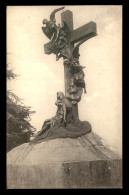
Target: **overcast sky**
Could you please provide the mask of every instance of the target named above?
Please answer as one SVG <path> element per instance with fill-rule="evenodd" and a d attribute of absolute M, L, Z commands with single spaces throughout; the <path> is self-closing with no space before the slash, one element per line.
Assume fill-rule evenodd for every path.
<path fill-rule="evenodd" d="M 83 94 L 81 102 L 79 104 L 79 115 L 81 120 L 86 120 L 90 122 L 92 126 L 92 131 L 104 138 L 107 143 L 121 151 L 122 129 L 122 107 L 121 103 L 122 99 L 122 50 L 122 6 L 95 6 L 65 6 L 65 9 L 60 11 L 56 15 L 57 24 L 60 23 L 60 14 L 64 11 L 69 10 L 73 12 L 74 28 L 75 29 L 93 20 L 97 25 L 97 36 L 82 44 L 80 48 L 80 64 L 87 67 L 84 70 L 87 89 L 87 94 Z M 7 55 L 7 61 L 14 72 L 21 76 L 16 80 L 8 83 L 8 88 L 13 90 L 14 93 L 23 99 L 24 104 L 33 108 L 31 109 L 37 111 L 32 117 L 31 123 L 39 130 L 40 130 L 44 120 L 52 117 L 55 115 L 57 107 L 55 105 L 57 91 L 64 91 L 64 75 L 63 60 L 56 61 L 56 58 L 54 54 L 48 55 L 44 54 L 44 44 L 50 41 L 42 32 L 41 28 L 43 19 L 48 19 L 51 12 L 55 9 L 62 6 L 7 6 L 7 53 L 13 53 Z"/>

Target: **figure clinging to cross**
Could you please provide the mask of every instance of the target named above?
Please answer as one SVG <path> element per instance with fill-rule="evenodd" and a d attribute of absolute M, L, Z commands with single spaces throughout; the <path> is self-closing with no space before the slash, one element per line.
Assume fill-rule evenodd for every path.
<path fill-rule="evenodd" d="M 84 89 L 85 94 L 86 92 L 86 85 L 84 79 L 85 75 L 83 71 L 84 66 L 81 66 L 79 62 L 79 56 L 80 58 L 79 49 L 80 45 L 89 39 L 97 35 L 96 32 L 96 23 L 90 22 L 74 30 L 73 27 L 73 16 L 72 12 L 68 10 L 62 13 L 61 12 L 61 17 L 62 27 L 60 24 L 56 25 L 56 21 L 55 17 L 55 13 L 65 8 L 63 7 L 56 9 L 51 13 L 49 22 L 47 19 L 43 19 L 43 23 L 42 32 L 51 40 L 46 44 L 44 46 L 44 52 L 49 55 L 53 52 L 56 56 L 56 61 L 63 57 L 64 70 L 65 90 L 65 95 L 62 96 L 68 101 L 58 104 L 55 105 L 59 106 L 63 105 L 62 109 L 66 112 L 61 116 L 66 116 L 61 118 L 60 122 L 57 121 L 57 117 L 58 113 L 52 119 L 48 119 L 49 123 L 52 124 L 54 119 L 54 126 L 49 125 L 49 133 L 45 135 L 45 138 L 50 135 L 56 137 L 71 137 L 85 135 L 91 131 L 91 125 L 87 121 L 81 122 L 78 115 L 78 103 L 81 99 L 82 94 Z M 68 105 L 72 105 L 68 107 L 72 108 L 67 113 L 67 109 L 67 105 Z M 38 141 L 38 135 L 36 138 Z M 41 132 L 45 130 L 42 129 Z M 67 102 L 66 106 L 65 102 Z M 43 133 L 39 133 L 40 135 Z M 41 140 L 41 136 L 39 139 Z"/>

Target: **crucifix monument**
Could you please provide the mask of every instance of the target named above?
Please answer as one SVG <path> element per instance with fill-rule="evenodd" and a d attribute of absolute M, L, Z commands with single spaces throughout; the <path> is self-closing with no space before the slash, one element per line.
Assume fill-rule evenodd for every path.
<path fill-rule="evenodd" d="M 97 35 L 96 32 L 96 23 L 92 22 L 86 24 L 79 28 L 74 30 L 73 27 L 73 14 L 71 11 L 67 10 L 61 14 L 61 18 L 62 24 L 63 26 L 63 23 L 67 24 L 68 30 L 69 30 L 68 39 L 66 40 L 67 45 L 66 45 L 64 50 L 67 51 L 67 56 L 64 55 L 64 66 L 65 84 L 65 92 L 67 92 L 68 88 L 69 88 L 72 76 L 72 74 L 69 69 L 65 62 L 65 59 L 68 59 L 71 64 L 70 64 L 71 66 L 73 62 L 74 64 L 74 59 L 76 64 L 77 62 L 79 66 L 78 58 L 79 60 L 79 53 L 76 54 L 78 55 L 74 55 L 74 53 L 72 53 L 74 48 L 74 45 L 79 42 L 78 46 L 75 48 L 75 52 L 78 52 L 79 46 L 84 42 L 93 37 Z M 49 48 L 49 43 L 47 44 L 45 44 L 44 47 L 45 54 L 51 54 L 52 52 Z M 77 104 L 73 106 L 74 110 L 75 117 L 79 118 L 78 117 L 78 106 Z M 64 8 L 63 6 L 62 10 Z M 62 54 L 63 56 L 63 53 Z"/>
<path fill-rule="evenodd" d="M 57 100 L 55 104 L 58 107 L 57 112 L 55 117 L 46 120 L 43 125 L 41 130 L 32 142 L 37 142 L 35 141 L 40 140 L 48 139 L 50 133 L 51 134 L 50 139 L 61 137 L 78 137 L 87 133 L 91 132 L 91 125 L 86 121 L 81 122 L 79 119 L 78 108 L 78 103 L 81 99 L 82 93 L 86 93 L 86 85 L 84 79 L 85 75 L 83 70 L 85 67 L 80 65 L 79 60 L 79 49 L 80 45 L 89 39 L 97 35 L 96 32 L 96 23 L 90 22 L 74 30 L 73 27 L 73 15 L 71 11 L 67 10 L 61 14 L 61 24 L 56 25 L 55 13 L 65 8 L 63 7 L 56 9 L 51 13 L 49 22 L 47 19 L 43 19 L 43 25 L 42 30 L 45 35 L 51 40 L 44 45 L 44 53 L 49 55 L 53 53 L 56 55 L 56 61 L 63 57 L 64 70 L 65 94 L 62 92 L 57 92 Z M 62 131 L 59 130 L 62 129 Z"/>
<path fill-rule="evenodd" d="M 8 188 L 17 189 L 24 189 L 63 188 L 101 188 L 121 187 L 122 171 L 122 162 L 120 157 L 103 144 L 102 139 L 96 134 L 92 130 L 90 123 L 86 121 L 79 121 L 78 104 L 81 99 L 82 93 L 86 93 L 85 75 L 83 70 L 85 67 L 79 64 L 79 49 L 80 45 L 89 39 L 97 35 L 96 32 L 96 23 L 90 22 L 74 30 L 73 25 L 73 16 L 72 12 L 68 10 L 63 12 L 61 15 L 61 24 L 56 25 L 55 13 L 64 9 L 64 6 L 53 11 L 50 16 L 50 20 L 44 19 L 43 23 L 42 32 L 48 37 L 49 42 L 44 45 L 44 50 L 45 54 L 49 55 L 53 53 L 56 57 L 56 61 L 63 57 L 65 92 L 57 91 L 57 99 L 55 103 L 57 107 L 57 111 L 54 117 L 51 118 L 44 121 L 42 128 L 29 143 L 22 144 L 8 153 L 7 158 L 7 176 L 8 174 L 7 184 Z"/>

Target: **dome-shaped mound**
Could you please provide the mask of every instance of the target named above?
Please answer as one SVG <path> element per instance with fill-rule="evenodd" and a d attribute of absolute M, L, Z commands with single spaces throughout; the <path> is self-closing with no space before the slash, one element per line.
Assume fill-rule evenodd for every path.
<path fill-rule="evenodd" d="M 111 185 L 115 187 L 121 184 L 121 160 L 119 156 L 115 154 L 110 150 L 102 144 L 100 137 L 92 132 L 86 135 L 76 138 L 60 138 L 42 142 L 41 143 L 33 144 L 26 143 L 19 146 L 7 153 L 7 187 L 10 188 L 71 188 L 75 188 L 104 187 L 111 186 Z"/>

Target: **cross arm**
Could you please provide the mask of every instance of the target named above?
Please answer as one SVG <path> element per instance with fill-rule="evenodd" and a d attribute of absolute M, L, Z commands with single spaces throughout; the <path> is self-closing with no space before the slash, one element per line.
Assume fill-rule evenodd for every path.
<path fill-rule="evenodd" d="M 95 23 L 91 21 L 91 22 L 88 23 L 79 28 L 76 29 L 71 32 L 70 37 L 70 42 L 72 43 L 76 43 L 84 39 L 88 40 L 89 39 L 97 35 L 96 32 L 96 23 Z"/>

